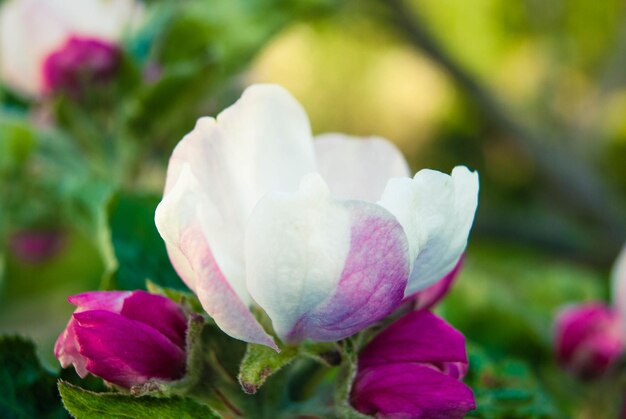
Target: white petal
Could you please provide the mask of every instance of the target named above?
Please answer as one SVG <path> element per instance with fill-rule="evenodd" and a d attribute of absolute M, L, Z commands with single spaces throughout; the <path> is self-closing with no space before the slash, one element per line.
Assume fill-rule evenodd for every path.
<path fill-rule="evenodd" d="M 375 203 L 381 196 L 388 181 L 395 177 L 410 177 L 410 170 L 407 163 L 402 154 L 394 144 L 385 139 L 378 137 L 360 138 L 334 133 L 317 136 L 314 143 L 318 167 L 318 171 L 326 181 L 335 197 L 345 199 L 357 199 Z"/>
<path fill-rule="evenodd" d="M 246 289 L 243 239 L 247 218 L 259 199 L 270 190 L 287 191 L 296 189 L 302 176 L 315 169 L 309 122 L 303 110 L 291 95 L 281 87 L 269 85 L 257 85 L 247 89 L 239 101 L 219 114 L 216 120 L 212 118 L 201 118 L 197 123 L 195 129 L 178 144 L 170 160 L 166 182 L 165 199 L 177 182 L 183 167 L 188 166 L 199 186 L 188 193 L 194 194 L 203 207 L 198 216 L 205 238 L 221 271 L 242 300 L 247 303 L 251 301 Z"/>
<path fill-rule="evenodd" d="M 413 179 L 392 179 L 387 186 L 379 203 L 394 214 L 404 229 L 409 241 L 411 258 L 414 262 L 405 295 L 409 296 L 442 278 L 453 269 L 465 249 L 477 206 L 479 185 L 477 172 L 471 172 L 464 166 L 455 167 L 450 176 L 433 170 L 420 170 Z"/>
<path fill-rule="evenodd" d="M 267 196 L 258 204 L 251 216 L 246 234 L 246 255 L 248 288 L 254 299 L 266 312 L 272 320 L 275 331 L 281 339 L 293 343 L 306 339 L 329 341 L 342 339 L 369 325 L 390 313 L 402 300 L 409 269 L 408 246 L 403 230 L 394 217 L 378 205 L 359 201 L 337 201 L 332 199 L 327 186 L 318 174 L 310 174 L 304 178 L 297 193 L 274 193 Z"/>
<path fill-rule="evenodd" d="M 626 331 L 626 245 L 624 247 L 618 256 L 612 270 L 612 282 L 613 304 L 621 315 L 623 327 Z"/>
<path fill-rule="evenodd" d="M 224 276 L 207 241 L 201 218 L 206 217 L 209 208 L 205 196 L 199 191 L 200 185 L 192 173 L 189 165 L 184 165 L 176 182 L 157 208 L 155 216 L 156 225 L 167 246 L 168 252 L 173 265 L 181 277 L 198 296 L 202 306 L 224 332 L 235 338 L 276 348 L 272 339 L 263 329 L 250 312 L 246 301 L 242 300 L 240 294 L 248 296 L 246 289 L 236 289 Z"/>

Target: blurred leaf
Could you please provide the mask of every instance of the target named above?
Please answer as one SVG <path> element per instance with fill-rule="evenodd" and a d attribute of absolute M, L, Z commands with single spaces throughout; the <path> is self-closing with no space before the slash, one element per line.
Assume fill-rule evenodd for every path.
<path fill-rule="evenodd" d="M 559 307 L 568 303 L 596 299 L 604 300 L 606 293 L 598 275 L 580 266 L 557 261 L 534 250 L 500 244 L 474 243 L 467 250 L 466 263 L 450 293 L 436 309 L 439 313 L 467 336 L 469 340 L 479 343 L 490 353 L 499 353 L 517 356 L 543 364 L 551 359 L 551 348 L 553 316 Z"/>
<path fill-rule="evenodd" d="M 164 242 L 157 231 L 154 220 L 154 213 L 160 198 L 156 196 L 120 194 L 111 210 L 110 224 L 114 251 L 119 265 L 118 269 L 115 275 L 115 284 L 117 289 L 144 289 L 147 279 L 160 286 L 184 291 L 188 289 L 175 272 L 168 257 Z"/>
<path fill-rule="evenodd" d="M 82 389 L 73 385 L 60 381 L 59 388 L 65 406 L 70 413 L 78 419 L 102 418 L 102 417 L 123 419 L 131 417 L 140 418 L 178 419 L 213 418 L 220 418 L 221 416 L 208 406 L 199 403 L 187 398 L 174 397 L 168 398 L 157 398 L 148 396 L 136 397 L 115 393 L 96 393 Z"/>
<path fill-rule="evenodd" d="M 3 174 L 19 166 L 24 163 L 33 150 L 36 142 L 34 133 L 27 120 L 16 116 L 11 116 L 5 113 L 0 112 L 0 174 Z"/>
<path fill-rule="evenodd" d="M 469 414 L 468 417 L 493 418 L 553 418 L 560 417 L 554 404 L 545 390 L 534 375 L 530 367 L 523 362 L 511 359 L 507 359 L 497 362 L 491 359 L 477 346 L 469 345 L 469 362 L 471 367 L 464 381 L 473 389 L 477 405 L 477 409 Z"/>
<path fill-rule="evenodd" d="M 35 354 L 35 348 L 33 343 L 20 337 L 10 336 L 2 336 L 0 340 L 0 385 L 0 411 L 5 418 L 19 418 L 27 419 L 36 417 L 47 418 L 64 418 L 68 416 L 63 409 L 56 388 L 56 377 L 41 366 Z"/>
<path fill-rule="evenodd" d="M 116 270 L 118 265 L 112 243 L 110 230 L 108 222 L 108 206 L 114 192 L 114 185 L 104 181 L 72 177 L 68 179 L 62 186 L 62 201 L 65 205 L 65 213 L 68 220 L 91 239 L 99 251 L 104 265 L 104 271 L 102 277 L 102 288 L 109 288 L 111 277 Z"/>

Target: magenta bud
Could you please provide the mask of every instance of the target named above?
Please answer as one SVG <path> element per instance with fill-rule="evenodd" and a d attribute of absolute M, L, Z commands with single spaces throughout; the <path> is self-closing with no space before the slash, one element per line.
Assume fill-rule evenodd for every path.
<path fill-rule="evenodd" d="M 65 242 L 65 234 L 60 230 L 52 229 L 46 230 L 23 230 L 15 233 L 11 236 L 9 244 L 13 254 L 19 259 L 25 262 L 32 263 L 40 263 L 49 259 L 58 253 L 62 248 Z"/>
<path fill-rule="evenodd" d="M 94 38 L 83 38 L 74 36 L 69 38 L 63 46 L 49 55 L 43 63 L 43 78 L 45 91 L 49 93 L 57 93 L 62 92 L 74 97 L 80 97 L 85 88 L 93 84 L 101 84 L 111 80 L 118 71 L 121 57 L 120 50 L 116 45 L 106 41 Z"/>
<path fill-rule="evenodd" d="M 460 381 L 467 370 L 468 365 L 464 338 L 462 334 L 444 321 L 426 310 L 422 310 L 409 313 L 385 329 L 371 341 L 359 355 L 357 372 L 353 385 L 351 396 L 351 403 L 355 409 L 365 414 L 383 418 L 430 418 L 434 417 L 461 418 L 469 411 L 476 407 L 472 390 Z"/>
<path fill-rule="evenodd" d="M 555 349 L 557 358 L 561 364 L 581 378 L 588 379 L 599 377 L 618 361 L 624 351 L 624 336 L 621 321 L 617 311 L 601 302 L 594 302 L 585 304 L 566 307 L 558 313 L 555 325 Z"/>
<path fill-rule="evenodd" d="M 83 377 L 90 373 L 99 377 L 108 382 L 127 388 L 143 384 L 152 379 L 167 380 L 175 380 L 184 376 L 186 357 L 185 342 L 187 319 L 180 306 L 167 298 L 142 291 L 94 291 L 68 297 L 68 301 L 78 307 L 55 343 L 55 354 L 64 368 L 73 364 L 78 374 Z"/>

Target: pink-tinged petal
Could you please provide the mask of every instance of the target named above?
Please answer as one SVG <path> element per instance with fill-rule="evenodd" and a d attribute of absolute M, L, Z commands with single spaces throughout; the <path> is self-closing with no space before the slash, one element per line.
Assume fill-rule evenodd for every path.
<path fill-rule="evenodd" d="M 68 297 L 68 301 L 72 304 L 77 306 L 76 312 L 80 312 L 90 310 L 103 310 L 116 313 L 120 313 L 124 304 L 124 300 L 132 294 L 132 291 L 92 291 L 74 295 Z"/>
<path fill-rule="evenodd" d="M 408 363 L 404 364 L 394 364 L 368 368 L 358 373 L 352 388 L 351 404 L 360 412 L 380 418 L 403 418 L 408 419 L 415 418 L 444 419 L 463 418 L 466 413 L 476 407 L 472 390 L 460 381 L 429 366 Z"/>
<path fill-rule="evenodd" d="M 166 195 L 157 208 L 155 219 L 157 227 L 167 246 L 169 256 L 175 269 L 191 289 L 197 294 L 202 306 L 224 332 L 235 338 L 249 342 L 262 344 L 276 348 L 272 338 L 265 332 L 248 308 L 249 297 L 244 284 L 240 284 L 239 289 L 235 288 L 233 283 L 227 280 L 216 260 L 214 253 L 207 240 L 200 213 L 206 216 L 211 208 L 203 194 L 197 192 L 201 186 L 191 172 L 189 165 L 184 165 L 175 185 Z"/>
<path fill-rule="evenodd" d="M 76 324 L 75 318 L 71 318 L 66 327 L 60 335 L 55 343 L 54 350 L 55 357 L 58 359 L 62 367 L 66 368 L 71 365 L 74 365 L 76 372 L 83 379 L 88 373 L 86 366 L 87 360 L 79 352 L 74 328 Z"/>
<path fill-rule="evenodd" d="M 558 359 L 563 365 L 582 378 L 593 378 L 601 375 L 619 360 L 625 350 L 625 341 L 620 316 L 614 309 L 598 302 L 566 307 L 557 316 L 555 326 L 555 348 Z"/>
<path fill-rule="evenodd" d="M 167 213 L 179 213 L 182 201 L 191 201 L 190 208 L 201 206 L 201 210 L 186 211 L 189 216 L 156 217 L 160 230 L 174 228 L 169 224 L 177 224 L 176 229 L 182 229 L 194 222 L 202 226 L 203 234 L 223 275 L 246 304 L 252 303 L 245 284 L 245 265 L 243 255 L 245 225 L 249 215 L 260 198 L 270 191 L 291 191 L 296 189 L 302 176 L 316 169 L 309 121 L 302 107 L 284 88 L 272 85 L 255 85 L 247 89 L 236 103 L 219 114 L 216 119 L 207 117 L 199 119 L 194 130 L 184 137 L 176 147 L 169 162 L 164 198 L 160 206 L 172 207 Z M 171 194 L 185 194 L 182 198 L 171 199 Z M 187 191 L 178 192 L 182 181 Z M 183 255 L 170 254 L 177 260 Z M 194 178 L 193 182 L 180 178 Z M 185 264 L 174 260 L 177 265 Z M 186 282 L 192 282 L 183 277 Z"/>
<path fill-rule="evenodd" d="M 445 363 L 462 363 L 467 364 L 464 336 L 442 319 L 425 310 L 410 312 L 390 325 L 374 338 L 359 355 L 359 368 L 364 369 L 375 366 L 397 363 L 404 363 L 408 362 L 430 364 L 444 369 L 448 368 L 452 371 L 454 367 L 447 367 Z"/>
<path fill-rule="evenodd" d="M 70 295 L 66 300 L 77 307 L 75 312 L 78 313 L 89 310 L 104 310 L 119 314 L 121 312 L 124 305 L 124 300 L 132 294 L 132 291 L 88 291 L 80 294 Z"/>
<path fill-rule="evenodd" d="M 126 298 L 132 294 L 128 291 L 93 291 L 79 294 L 68 297 L 69 302 L 77 306 L 75 313 L 91 310 L 104 310 L 119 314 L 122 310 L 123 305 Z M 87 361 L 79 352 L 75 331 L 76 321 L 72 316 L 64 330 L 59 336 L 55 344 L 54 350 L 55 356 L 60 362 L 63 368 L 73 364 L 79 376 L 84 377 L 87 375 L 86 363 Z"/>
<path fill-rule="evenodd" d="M 180 306 L 168 298 L 143 291 L 135 291 L 125 299 L 120 314 L 128 319 L 135 320 L 152 327 L 168 338 L 176 345 L 184 351 L 187 325 L 187 319 Z"/>
<path fill-rule="evenodd" d="M 612 283 L 613 305 L 620 314 L 623 333 L 626 334 L 626 245 L 624 247 L 618 256 L 613 266 L 611 278 Z"/>
<path fill-rule="evenodd" d="M 462 166 L 454 167 L 451 175 L 427 169 L 419 171 L 413 179 L 390 179 L 379 203 L 396 217 L 404 229 L 409 241 L 411 259 L 413 263 L 405 296 L 409 296 L 441 279 L 454 268 L 465 249 L 477 206 L 479 185 L 478 174 Z"/>
<path fill-rule="evenodd" d="M 183 377 L 186 358 L 183 350 L 174 344 L 165 336 L 150 326 L 107 311 L 95 310 L 72 315 L 76 321 L 75 332 L 80 353 L 87 359 L 86 369 L 91 373 L 104 379 L 109 382 L 125 387 L 142 384 L 152 378 L 158 378 L 168 380 L 178 379 Z"/>
<path fill-rule="evenodd" d="M 413 299 L 415 305 L 415 309 L 420 310 L 428 310 L 438 303 L 448 292 L 459 274 L 464 258 L 462 256 L 453 269 L 441 279 L 430 286 L 418 292 L 409 298 Z"/>
<path fill-rule="evenodd" d="M 304 178 L 297 194 L 278 193 L 270 194 L 259 203 L 250 218 L 246 238 L 246 256 L 248 275 L 248 287 L 253 298 L 266 312 L 273 322 L 274 330 L 281 339 L 293 343 L 306 339 L 318 341 L 335 341 L 351 335 L 389 314 L 401 302 L 408 273 L 408 246 L 402 229 L 393 216 L 379 206 L 361 201 L 338 201 L 331 198 L 329 189 L 318 174 L 311 174 Z"/>
<path fill-rule="evenodd" d="M 408 165 L 402 154 L 394 144 L 385 139 L 377 137 L 361 138 L 340 134 L 333 133 L 317 136 L 314 143 L 318 167 L 318 171 L 329 185 L 332 195 L 337 198 L 362 200 L 375 203 L 381 196 L 388 181 L 395 177 L 410 177 L 411 173 Z"/>

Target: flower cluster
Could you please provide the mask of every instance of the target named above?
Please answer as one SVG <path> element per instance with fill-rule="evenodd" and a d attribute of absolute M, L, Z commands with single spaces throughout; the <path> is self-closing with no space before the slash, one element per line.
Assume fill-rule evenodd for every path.
<path fill-rule="evenodd" d="M 408 165 L 397 148 L 382 138 L 360 139 L 339 134 L 326 134 L 313 139 L 307 116 L 293 97 L 283 88 L 273 85 L 259 85 L 248 88 L 240 100 L 214 118 L 201 118 L 194 129 L 176 146 L 169 163 L 164 195 L 154 218 L 176 272 L 196 295 L 205 311 L 225 333 L 239 340 L 272 348 L 278 352 L 308 342 L 337 342 L 383 321 L 401 306 L 410 312 L 379 333 L 358 355 L 357 370 L 349 400 L 355 410 L 381 417 L 461 417 L 475 406 L 472 391 L 461 381 L 468 367 L 463 335 L 427 310 L 445 294 L 458 273 L 477 205 L 478 175 L 464 167 L 456 167 L 450 175 L 424 169 L 411 178 Z M 80 376 L 91 373 L 121 387 L 130 388 L 155 380 L 178 380 L 185 374 L 186 349 L 185 342 L 186 318 L 181 308 L 166 298 L 142 292 L 90 292 L 69 298 L 78 307 L 56 344 L 55 352 L 64 367 L 73 364 Z"/>

